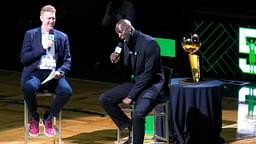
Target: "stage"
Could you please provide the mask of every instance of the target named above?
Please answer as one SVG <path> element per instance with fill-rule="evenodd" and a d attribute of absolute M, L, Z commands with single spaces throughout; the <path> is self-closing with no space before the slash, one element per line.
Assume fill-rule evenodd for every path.
<path fill-rule="evenodd" d="M 98 96 L 103 92 L 117 84 L 69 78 L 70 81 L 73 88 L 73 96 L 67 105 L 63 108 L 62 131 L 62 141 L 66 144 L 111 144 L 116 143 L 116 127 L 103 110 L 97 101 Z M 222 122 L 221 137 L 224 138 L 227 144 L 253 144 L 256 140 L 255 136 L 256 126 L 256 118 L 255 114 L 256 108 L 254 108 L 254 113 L 250 116 L 247 117 L 248 107 L 246 100 L 242 97 L 246 95 L 251 95 L 250 91 L 253 91 L 256 85 L 244 82 L 239 83 L 230 81 L 221 80 L 225 83 L 224 90 L 224 96 L 222 100 Z M 24 133 L 23 124 L 23 99 L 20 90 L 19 79 L 20 81 L 20 72 L 6 71 L 0 71 L 0 115 L 1 119 L 0 134 L 0 144 L 23 144 Z M 44 139 L 46 138 L 31 138 L 29 143 L 40 144 L 48 144 L 53 142 L 52 138 Z M 45 110 L 48 101 L 41 99 L 39 105 L 39 111 Z M 244 122 L 246 118 L 247 125 L 250 121 L 250 126 L 247 126 Z"/>

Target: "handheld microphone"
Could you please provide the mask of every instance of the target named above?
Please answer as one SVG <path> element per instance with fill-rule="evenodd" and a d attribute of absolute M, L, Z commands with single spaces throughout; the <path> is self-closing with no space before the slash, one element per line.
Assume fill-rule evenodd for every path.
<path fill-rule="evenodd" d="M 48 40 L 50 40 L 54 41 L 54 35 L 53 30 L 51 30 L 49 31 Z"/>
<path fill-rule="evenodd" d="M 49 31 L 48 38 L 48 40 L 52 41 L 53 45 L 54 43 L 54 33 L 52 29 Z M 48 49 L 49 52 L 50 50 L 52 46 L 51 45 Z"/>
<path fill-rule="evenodd" d="M 120 54 L 122 50 L 123 45 L 122 41 L 121 43 L 120 41 L 116 47 L 114 52 L 118 53 L 119 54 Z"/>

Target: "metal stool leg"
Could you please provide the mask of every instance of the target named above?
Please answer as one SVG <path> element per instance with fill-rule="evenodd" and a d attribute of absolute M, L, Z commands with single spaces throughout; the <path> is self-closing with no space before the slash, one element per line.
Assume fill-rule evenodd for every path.
<path fill-rule="evenodd" d="M 117 142 L 119 144 L 121 143 L 121 133 L 123 132 L 117 127 Z M 133 113 L 133 105 L 131 106 L 131 108 L 122 108 L 122 109 L 126 114 L 127 112 L 131 114 L 131 118 Z M 132 133 L 132 131 L 130 132 L 131 134 L 130 135 L 134 134 Z M 133 142 L 133 139 L 132 139 L 132 142 Z M 133 137 L 132 138 L 133 138 Z"/>
<path fill-rule="evenodd" d="M 169 115 L 168 117 L 169 113 L 169 104 L 168 102 L 164 102 L 166 103 L 159 104 L 155 107 L 159 107 L 161 106 L 163 107 L 160 113 L 158 113 L 155 109 L 154 111 L 154 115 L 155 123 L 158 116 L 159 117 L 161 118 L 161 122 L 162 120 L 164 125 L 163 127 L 164 131 L 163 136 L 160 136 L 156 134 L 156 129 L 154 129 L 154 138 L 157 139 L 161 140 L 168 144 L 169 144 Z"/>
<path fill-rule="evenodd" d="M 165 104 L 165 131 L 167 144 L 169 144 L 169 104 L 167 101 Z"/>
<path fill-rule="evenodd" d="M 120 142 L 121 132 L 119 128 L 117 128 L 117 143 L 119 144 Z"/>
<path fill-rule="evenodd" d="M 62 138 L 61 140 L 62 136 L 61 134 L 62 134 L 61 124 L 62 116 L 62 111 L 60 111 L 58 115 L 58 117 L 54 117 L 54 121 L 53 119 L 54 123 L 55 133 L 54 139 L 54 143 L 61 144 L 62 144 Z"/>
<path fill-rule="evenodd" d="M 121 131 L 118 127 L 117 129 L 117 144 L 120 144 L 121 142 Z M 131 142 L 133 143 L 133 138 L 132 134 L 133 136 L 133 131 L 130 131 L 130 136 L 131 134 L 132 138 Z"/>
<path fill-rule="evenodd" d="M 27 144 L 28 142 L 28 110 L 27 105 L 24 99 L 24 144 Z"/>
<path fill-rule="evenodd" d="M 55 133 L 56 131 L 54 138 L 54 144 L 57 141 L 58 144 L 62 144 L 62 129 L 61 125 L 62 117 L 62 110 L 61 110 L 58 115 L 58 122 L 57 121 L 56 123 L 56 118 L 55 116 L 53 120 L 54 122 L 55 127 L 58 123 L 58 126 L 56 127 L 55 128 Z M 29 113 L 27 105 L 24 99 L 24 144 L 28 144 L 29 137 L 28 133 L 29 125 L 28 118 L 29 120 Z M 40 95 L 43 96 L 51 96 L 53 95 L 54 97 L 54 94 L 48 93 L 44 93 Z M 41 120 L 40 120 L 41 122 L 43 121 Z"/>
<path fill-rule="evenodd" d="M 62 142 L 62 138 L 61 140 L 62 136 L 62 129 L 61 125 L 62 119 L 62 109 L 59 113 L 59 114 L 58 118 L 59 116 L 58 124 L 58 144 L 61 144 Z"/>

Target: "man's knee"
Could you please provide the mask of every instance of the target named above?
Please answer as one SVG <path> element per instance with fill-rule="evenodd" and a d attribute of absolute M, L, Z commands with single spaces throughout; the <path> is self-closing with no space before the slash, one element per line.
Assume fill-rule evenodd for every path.
<path fill-rule="evenodd" d="M 22 87 L 23 94 L 24 93 L 35 93 L 33 92 L 37 91 L 37 87 L 30 82 L 25 82 Z"/>
<path fill-rule="evenodd" d="M 66 97 L 71 97 L 72 95 L 72 89 L 67 87 L 62 87 L 64 88 L 57 89 L 56 92 L 57 95 L 62 95 Z"/>
<path fill-rule="evenodd" d="M 101 104 L 103 104 L 107 102 L 107 97 L 105 93 L 101 94 L 98 98 L 98 102 Z"/>
<path fill-rule="evenodd" d="M 143 120 L 144 120 L 146 116 L 146 114 L 141 112 L 139 112 L 135 110 L 133 116 L 133 120 L 135 121 L 140 120 L 138 121 Z"/>

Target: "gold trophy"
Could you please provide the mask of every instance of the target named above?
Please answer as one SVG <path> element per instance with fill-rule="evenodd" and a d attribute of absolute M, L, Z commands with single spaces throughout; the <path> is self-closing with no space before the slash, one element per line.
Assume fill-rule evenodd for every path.
<path fill-rule="evenodd" d="M 189 59 L 192 73 L 192 78 L 194 82 L 199 82 L 200 78 L 200 69 L 199 56 L 194 52 L 197 52 L 201 46 L 201 42 L 200 42 L 198 34 L 190 33 L 186 35 L 183 38 L 181 43 L 182 47 L 188 54 Z"/>

